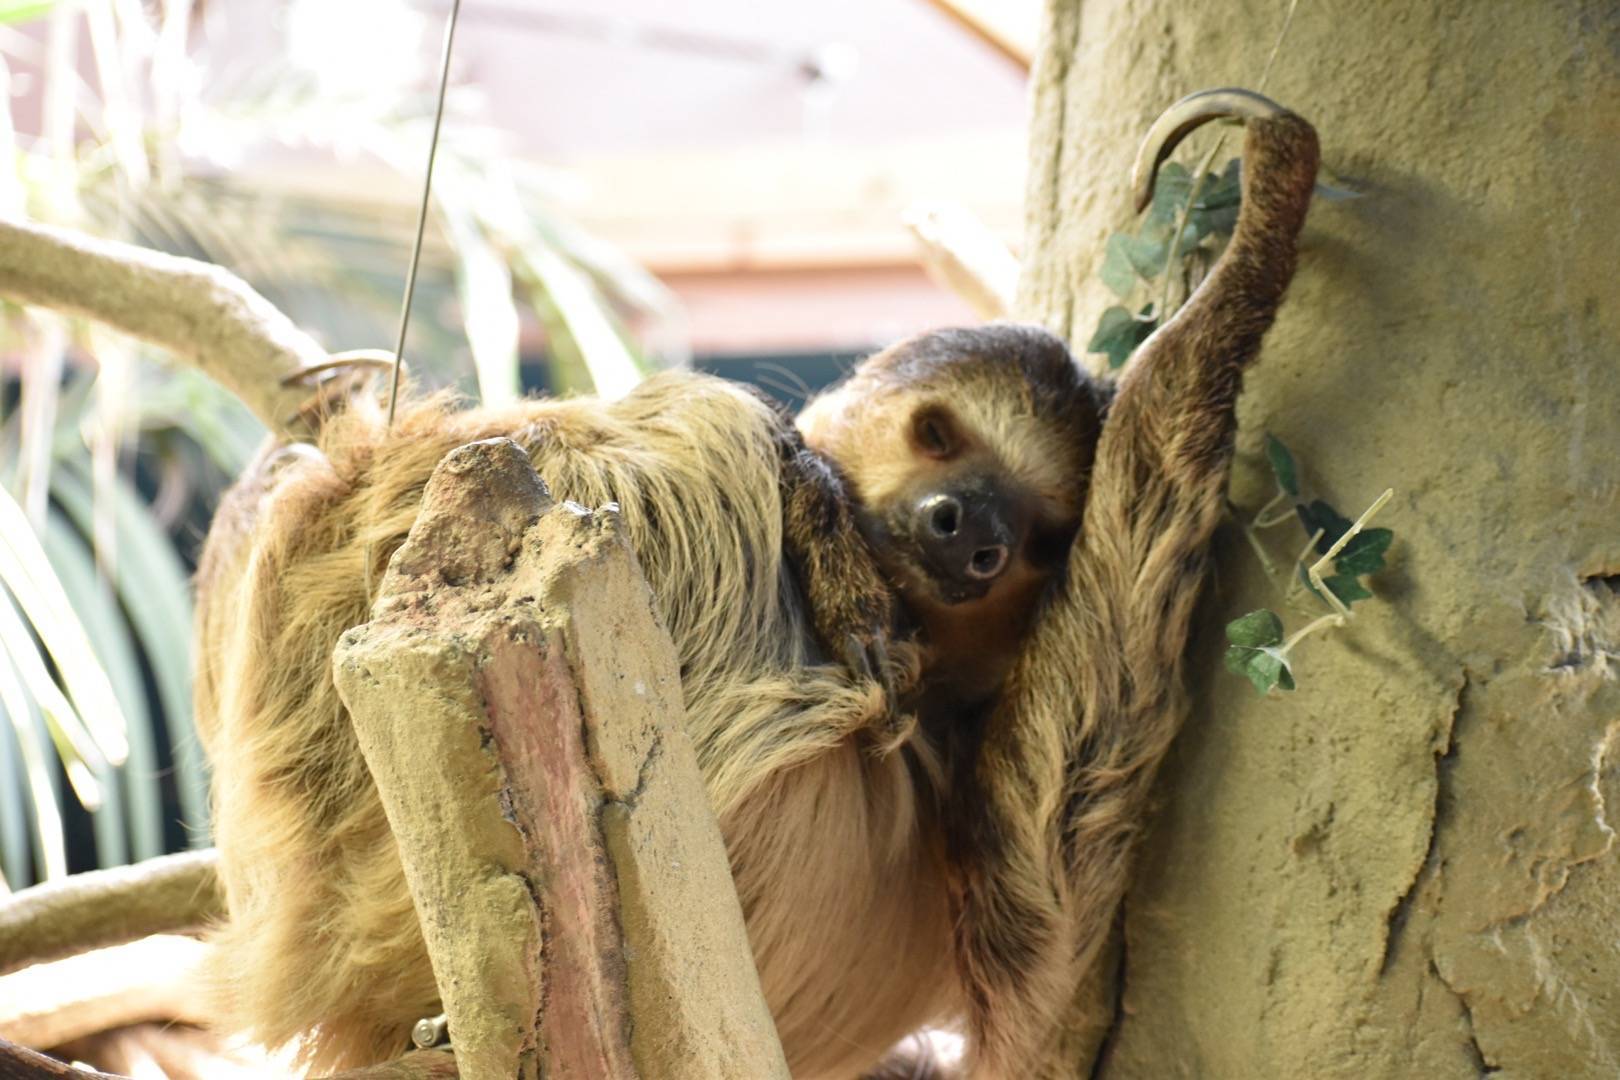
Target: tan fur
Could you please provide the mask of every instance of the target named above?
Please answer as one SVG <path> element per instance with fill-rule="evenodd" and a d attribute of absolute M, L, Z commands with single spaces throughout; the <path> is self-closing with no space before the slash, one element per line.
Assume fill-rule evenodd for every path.
<path fill-rule="evenodd" d="M 437 1011 L 437 996 L 392 839 L 329 675 L 330 653 L 341 631 L 367 618 L 367 591 L 409 529 L 423 484 L 444 452 L 467 441 L 507 434 L 526 446 L 556 496 L 594 506 L 615 500 L 679 651 L 692 738 L 726 836 L 767 993 L 797 1076 L 847 1076 L 918 1024 L 947 1010 L 952 997 L 939 855 L 905 755 L 869 753 L 865 732 L 888 713 L 878 686 L 813 659 L 814 643 L 784 562 L 774 415 L 754 397 L 715 378 L 672 373 L 652 379 L 620 402 L 534 402 L 503 411 L 451 412 L 443 401 L 407 404 L 387 435 L 375 409 L 360 402 L 325 425 L 318 448 L 274 450 L 227 499 L 206 546 L 199 584 L 198 720 L 215 769 L 216 826 L 232 919 L 219 932 L 214 984 L 227 1022 L 272 1045 L 308 1034 L 306 1057 L 318 1069 L 383 1059 L 403 1049 L 411 1021 Z M 842 992 L 852 972 L 863 972 L 883 1008 L 855 1007 Z M 888 928 L 875 949 L 870 928 Z"/>
<path fill-rule="evenodd" d="M 339 633 L 367 617 L 367 589 L 405 535 L 431 467 L 454 445 L 502 434 L 525 446 L 556 495 L 590 505 L 616 500 L 681 658 L 689 728 L 725 836 L 763 986 L 795 1077 L 851 1078 L 917 1025 L 958 1017 L 969 1035 L 968 1075 L 1001 1078 L 1064 1074 L 1051 1055 L 1077 985 L 1097 959 L 1125 885 L 1148 788 L 1183 714 L 1180 665 L 1209 537 L 1220 514 L 1237 389 L 1288 283 L 1316 165 L 1315 133 L 1286 112 L 1249 124 L 1242 210 L 1229 250 L 1184 310 L 1140 349 L 1098 434 L 1098 403 L 1051 336 L 1014 328 L 924 335 L 882 353 L 801 417 L 805 451 L 750 394 L 700 375 L 660 375 L 614 405 L 585 400 L 456 413 L 437 401 L 409 403 L 391 434 L 364 401 L 325 424 L 317 448 L 273 450 L 229 496 L 210 535 L 200 576 L 198 718 L 215 764 L 217 827 L 231 910 L 215 980 L 229 1015 L 272 1044 L 308 1034 L 307 1058 L 326 1067 L 379 1059 L 401 1050 L 410 1021 L 436 1010 L 436 995 L 395 850 L 328 672 Z M 1030 556 L 978 604 L 934 605 L 901 550 L 878 550 L 934 658 L 923 677 L 921 726 L 903 724 L 858 655 L 823 661 L 843 635 L 867 646 L 884 591 L 849 534 L 851 512 L 879 515 L 926 472 L 906 434 L 918 408 L 949 408 L 967 440 L 957 468 L 989 469 L 1034 497 L 1038 518 L 1071 544 L 1053 576 Z"/>

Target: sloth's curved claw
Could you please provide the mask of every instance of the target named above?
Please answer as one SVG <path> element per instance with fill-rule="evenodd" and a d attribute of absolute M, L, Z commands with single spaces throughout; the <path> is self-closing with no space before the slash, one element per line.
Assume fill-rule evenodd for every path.
<path fill-rule="evenodd" d="M 1218 88 L 1190 94 L 1169 107 L 1152 124 L 1140 147 L 1133 167 L 1131 183 L 1136 210 L 1139 214 L 1151 203 L 1158 169 L 1173 150 L 1188 134 L 1210 121 L 1223 118 L 1262 119 L 1285 115 L 1288 110 L 1260 94 L 1240 88 Z"/>
<path fill-rule="evenodd" d="M 865 682 L 876 682 L 883 692 L 887 709 L 891 714 L 898 710 L 899 693 L 886 641 L 882 634 L 876 634 L 869 637 L 854 633 L 846 635 L 844 647 L 844 662 L 856 679 Z"/>
<path fill-rule="evenodd" d="M 305 367 L 283 378 L 282 385 L 286 387 L 304 386 L 310 388 L 311 394 L 286 421 L 290 429 L 318 430 L 322 423 L 340 408 L 375 376 L 392 371 L 394 366 L 394 353 L 376 349 L 356 349 L 332 355 L 327 361 Z"/>
<path fill-rule="evenodd" d="M 917 721 L 915 713 L 902 706 L 902 699 L 916 683 L 916 656 L 906 643 L 901 643 L 897 655 L 891 653 L 885 636 L 881 633 L 863 641 L 859 635 L 850 634 L 846 645 L 850 668 L 859 677 L 878 684 L 883 694 L 883 711 L 867 731 L 873 739 L 870 749 L 880 758 L 908 743 L 916 729 Z"/>
<path fill-rule="evenodd" d="M 373 349 L 357 349 L 334 354 L 324 362 L 307 366 L 283 378 L 282 386 L 305 385 L 319 385 L 338 374 L 357 370 L 379 372 L 393 370 L 394 354 L 385 350 Z"/>

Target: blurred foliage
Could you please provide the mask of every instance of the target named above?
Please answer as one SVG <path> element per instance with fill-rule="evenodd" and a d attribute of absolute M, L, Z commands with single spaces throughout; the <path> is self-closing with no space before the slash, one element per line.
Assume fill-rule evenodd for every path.
<path fill-rule="evenodd" d="M 392 345 L 434 102 L 437 27 L 400 0 L 209 4 L 205 21 L 190 0 L 0 0 L 0 83 L 10 111 L 0 110 L 0 214 L 34 218 L 217 263 L 239 274 L 332 350 Z M 69 871 L 71 823 L 89 811 L 96 864 L 113 865 L 207 839 L 207 775 L 191 723 L 189 566 L 219 487 L 242 469 L 264 432 L 236 400 L 194 372 L 168 368 L 138 344 L 78 320 L 0 305 L 0 708 L 0 869 L 12 888 Z M 474 89 L 452 85 L 435 175 L 433 212 L 406 358 L 420 382 L 458 385 L 489 403 L 513 400 L 520 392 L 519 333 L 527 317 L 545 334 L 550 386 L 620 394 L 651 367 L 684 362 L 679 308 L 659 282 L 555 213 L 557 177 L 514 164 L 480 114 Z"/>

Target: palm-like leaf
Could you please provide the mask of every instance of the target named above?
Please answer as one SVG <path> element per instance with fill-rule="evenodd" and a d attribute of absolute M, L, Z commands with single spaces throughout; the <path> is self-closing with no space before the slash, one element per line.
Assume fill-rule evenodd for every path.
<path fill-rule="evenodd" d="M 172 746 L 182 821 L 195 841 L 206 837 L 206 774 L 191 724 L 188 573 L 173 538 L 121 467 L 130 444 L 173 476 L 195 468 L 229 477 L 242 469 L 265 433 L 241 404 L 195 372 L 164 369 L 127 343 L 43 313 L 0 313 L 0 355 L 16 359 L 21 405 L 0 420 L 0 481 L 0 619 L 0 826 L 0 868 L 14 887 L 67 869 L 55 759 L 94 816 L 97 856 L 104 865 L 157 854 L 165 844 L 160 744 Z M 15 136 L 7 111 L 0 109 L 0 214 L 20 211 L 232 268 L 334 350 L 391 343 L 428 130 L 430 72 L 359 70 L 367 58 L 348 54 L 341 72 L 293 58 L 253 70 L 204 72 L 185 54 L 187 3 L 164 4 L 162 22 L 148 25 L 130 0 L 0 0 L 0 24 L 49 16 L 45 45 L 3 30 L 0 53 L 22 46 L 31 65 L 43 61 L 44 132 L 34 142 Z M 621 394 L 652 365 L 684 361 L 683 321 L 671 294 L 645 272 L 553 211 L 553 187 L 543 169 L 510 167 L 497 133 L 478 120 L 474 97 L 461 88 L 451 93 L 408 355 L 415 372 L 431 381 L 460 381 L 457 355 L 470 348 L 472 381 L 486 402 L 510 401 L 518 394 L 520 308 L 527 307 L 546 332 L 555 387 Z M 262 171 L 240 165 L 289 146 L 392 169 L 402 197 L 373 201 L 264 184 Z M 314 42 L 337 10 L 313 0 L 290 5 Z M 405 2 L 369 0 L 370 19 L 414 19 Z M 81 34 L 98 76 L 94 94 L 75 69 Z M 631 323 L 652 328 L 647 343 L 626 332 Z M 176 435 L 196 445 L 175 459 Z M 146 699 L 147 672 L 156 690 L 156 709 Z M 163 490 L 198 488 L 195 476 Z"/>

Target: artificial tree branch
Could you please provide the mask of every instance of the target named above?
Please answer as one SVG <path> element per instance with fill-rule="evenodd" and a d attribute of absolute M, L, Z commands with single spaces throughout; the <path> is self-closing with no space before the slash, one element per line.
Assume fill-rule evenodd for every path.
<path fill-rule="evenodd" d="M 965 300 L 980 318 L 987 320 L 1006 318 L 1012 308 L 1017 288 L 1019 264 L 1004 242 L 965 208 L 955 204 L 921 204 L 908 209 L 903 220 L 918 243 L 923 266 L 936 281 Z"/>
<path fill-rule="evenodd" d="M 293 427 L 312 390 L 300 380 L 306 369 L 327 361 L 327 353 L 317 342 L 238 277 L 214 265 L 31 222 L 0 220 L 0 298 L 89 318 L 158 347 L 200 370 L 239 397 L 270 430 L 283 434 Z"/>
<path fill-rule="evenodd" d="M 678 658 L 614 511 L 589 512 L 552 501 L 522 447 L 502 438 L 460 446 L 442 459 L 425 488 L 418 518 L 381 584 L 370 621 L 345 633 L 334 652 L 334 677 L 388 818 L 422 929 L 461 1074 L 473 1080 L 539 1075 L 591 1080 L 787 1080 L 786 1062 L 760 988 L 722 839 L 682 717 Z"/>
<path fill-rule="evenodd" d="M 114 1075 L 76 1067 L 0 1038 L 0 1080 L 124 1080 Z M 333 1075 L 330 1080 L 456 1080 L 458 1072 L 453 1055 L 446 1051 L 414 1052 L 394 1061 Z"/>
<path fill-rule="evenodd" d="M 143 939 L 37 965 L 0 978 L 0 1036 L 30 1046 L 53 1048 L 111 1030 L 145 1022 L 202 1024 L 210 1020 L 198 993 L 201 965 L 210 947 L 194 938 L 171 935 L 154 935 Z"/>
<path fill-rule="evenodd" d="M 130 866 L 81 874 L 21 891 L 0 902 L 0 975 L 33 965 L 156 934 L 193 932 L 224 913 L 224 903 L 217 872 L 217 855 L 212 849 L 159 857 Z"/>

